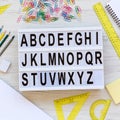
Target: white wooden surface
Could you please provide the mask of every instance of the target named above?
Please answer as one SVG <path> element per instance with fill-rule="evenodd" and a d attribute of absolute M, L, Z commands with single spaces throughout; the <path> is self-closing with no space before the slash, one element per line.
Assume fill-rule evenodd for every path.
<path fill-rule="evenodd" d="M 12 43 L 2 56 L 1 58 L 0 56 L 0 60 L 5 59 L 9 60 L 12 64 L 8 72 L 6 73 L 1 73 L 0 71 L 0 78 L 2 79 L 11 86 L 15 89 L 18 90 L 18 59 L 17 38 L 17 30 L 21 27 L 26 25 L 21 24 L 17 24 L 16 21 L 19 15 L 20 8 L 19 3 L 19 1 L 11 0 L 0 0 L 0 3 L 4 1 L 9 2 L 13 3 L 12 4 L 11 8 L 7 10 L 4 14 L 0 15 L 0 26 L 4 25 L 6 29 L 12 31 L 16 36 L 15 40 Z M 52 91 L 32 92 L 22 92 L 21 94 L 25 96 L 27 98 L 33 103 L 47 113 L 55 120 L 57 120 L 57 118 L 53 102 L 56 98 L 57 99 L 74 95 L 81 94 L 87 92 L 88 92 L 88 90 L 71 90 L 67 91 Z M 114 80 L 120 78 L 120 61 L 115 52 L 112 46 L 105 33 L 103 31 L 104 55 L 104 59 L 105 79 L 105 84 L 109 83 Z M 76 27 L 79 22 L 79 27 L 80 26 L 100 26 L 100 24 L 92 8 L 92 7 L 96 2 L 101 1 L 104 5 L 106 4 L 106 0 L 79 0 L 81 8 L 83 9 L 82 15 L 80 21 L 74 24 Z M 95 100 L 102 99 L 112 99 L 107 92 L 105 88 L 104 90 L 97 90 L 89 91 L 91 93 L 85 104 L 82 109 L 79 113 L 76 119 L 77 120 L 90 120 L 89 110 L 91 105 Z M 112 102 L 106 117 L 106 120 L 120 120 L 120 105 L 115 105 L 113 101 Z M 64 108 L 65 118 L 68 115 L 72 107 L 72 105 L 68 105 Z M 29 23 L 26 27 L 35 27 L 33 26 L 42 27 L 44 26 L 47 27 L 50 26 L 47 24 L 43 25 L 39 25 L 39 26 L 35 24 L 31 25 Z M 120 36 L 120 29 L 113 23 L 118 33 Z M 52 23 L 51 27 L 56 27 L 58 23 Z M 69 23 L 66 23 L 66 26 L 72 26 L 73 24 Z M 112 19 L 110 20 L 113 22 Z M 118 92 L 120 91 L 115 91 Z"/>

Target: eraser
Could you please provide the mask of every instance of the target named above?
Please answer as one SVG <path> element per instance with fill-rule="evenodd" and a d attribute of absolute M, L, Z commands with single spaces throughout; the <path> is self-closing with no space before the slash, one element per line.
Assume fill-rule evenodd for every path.
<path fill-rule="evenodd" d="M 2 60 L 0 63 L 0 71 L 3 72 L 7 72 L 8 68 L 9 69 L 11 62 L 6 60 Z"/>
<path fill-rule="evenodd" d="M 106 86 L 107 89 L 112 98 L 115 103 L 116 104 L 120 103 L 120 79 L 119 79 L 117 80 L 116 80 L 112 82 L 107 85 Z"/>

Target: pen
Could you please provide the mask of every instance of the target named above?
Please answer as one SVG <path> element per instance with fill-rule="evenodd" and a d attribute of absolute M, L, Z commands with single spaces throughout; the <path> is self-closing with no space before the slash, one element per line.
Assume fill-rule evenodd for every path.
<path fill-rule="evenodd" d="M 0 34 L 4 26 L 2 25 L 0 29 Z"/>
<path fill-rule="evenodd" d="M 10 32 L 9 32 L 0 43 L 0 48 L 9 36 L 10 34 Z"/>
<path fill-rule="evenodd" d="M 6 31 L 5 31 L 1 33 L 0 36 L 0 42 L 2 40 L 6 33 Z"/>
<path fill-rule="evenodd" d="M 13 40 L 15 37 L 16 36 L 12 36 L 12 37 L 3 49 L 0 53 L 0 57 L 3 53 L 7 48 Z"/>

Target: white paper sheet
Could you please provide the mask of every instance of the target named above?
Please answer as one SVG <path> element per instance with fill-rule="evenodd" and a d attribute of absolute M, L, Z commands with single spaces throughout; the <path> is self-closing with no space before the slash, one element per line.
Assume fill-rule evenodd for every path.
<path fill-rule="evenodd" d="M 16 91 L 10 87 L 4 82 L 0 79 L 0 120 L 54 120 L 45 113 L 34 105 L 24 97 Z"/>

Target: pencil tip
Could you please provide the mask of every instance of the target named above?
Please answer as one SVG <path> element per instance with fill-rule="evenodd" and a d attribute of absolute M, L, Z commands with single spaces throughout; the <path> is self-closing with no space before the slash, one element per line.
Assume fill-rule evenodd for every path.
<path fill-rule="evenodd" d="M 12 38 L 13 40 L 15 38 L 15 34 Z"/>

